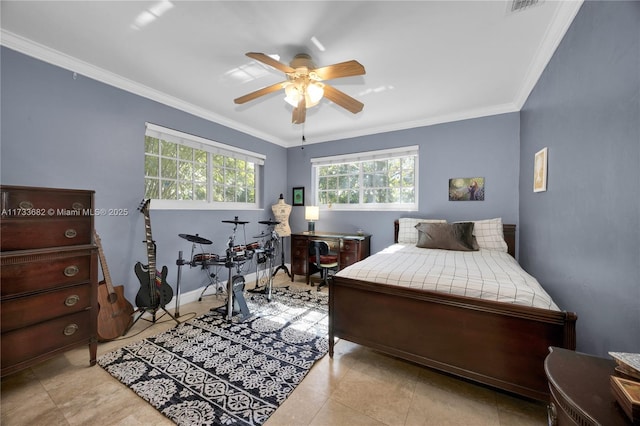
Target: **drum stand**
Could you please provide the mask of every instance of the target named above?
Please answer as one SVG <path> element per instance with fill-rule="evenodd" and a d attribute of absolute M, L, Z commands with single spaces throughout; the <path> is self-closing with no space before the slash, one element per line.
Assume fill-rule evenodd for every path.
<path fill-rule="evenodd" d="M 188 264 L 193 267 L 197 265 L 194 259 L 194 254 L 196 247 L 196 243 L 200 244 L 202 250 L 202 244 L 213 244 L 210 240 L 203 238 L 198 235 L 179 234 L 180 237 L 188 241 L 192 242 L 191 255 L 189 262 L 183 258 L 183 252 L 179 251 L 178 259 L 176 261 L 176 265 L 178 266 L 177 275 L 176 294 L 175 317 L 179 317 L 180 297 L 181 269 L 183 265 Z M 207 259 L 203 259 L 202 268 L 208 270 L 208 266 Z M 205 292 L 209 285 L 214 283 L 212 279 L 213 275 L 208 274 L 210 284 L 205 287 Z M 201 296 L 199 300 L 203 299 L 201 294 Z"/>
<path fill-rule="evenodd" d="M 198 301 L 202 301 L 202 299 L 208 288 L 213 285 L 216 291 L 213 295 L 217 295 L 225 292 L 225 291 L 220 282 L 218 278 L 218 273 L 209 273 L 209 263 L 205 263 L 202 267 L 207 270 L 207 275 L 209 282 L 203 290 L 198 300 Z M 221 265 L 214 263 L 214 267 L 215 265 L 218 269 Z"/>
<path fill-rule="evenodd" d="M 249 317 L 250 313 L 243 294 L 244 286 L 244 277 L 240 275 L 233 276 L 233 270 L 235 266 L 239 271 L 239 267 L 243 261 L 234 261 L 234 246 L 235 236 L 238 224 L 244 224 L 249 222 L 239 221 L 237 215 L 233 221 L 222 221 L 223 223 L 234 223 L 233 233 L 228 242 L 228 246 L 226 250 L 226 260 L 225 265 L 228 270 L 227 293 L 227 302 L 226 307 L 212 308 L 211 310 L 220 312 L 226 315 L 228 323 L 232 322 L 232 318 L 234 313 L 234 308 L 237 304 L 243 320 Z"/>
<path fill-rule="evenodd" d="M 254 289 L 247 291 L 254 293 L 262 293 L 266 294 L 267 300 L 271 302 L 272 295 L 273 275 L 273 263 L 274 251 L 273 247 L 264 248 L 264 257 L 262 261 L 258 260 L 256 268 L 256 284 Z M 262 270 L 260 270 L 260 264 L 264 264 Z M 261 283 L 264 283 L 264 288 L 261 288 Z"/>

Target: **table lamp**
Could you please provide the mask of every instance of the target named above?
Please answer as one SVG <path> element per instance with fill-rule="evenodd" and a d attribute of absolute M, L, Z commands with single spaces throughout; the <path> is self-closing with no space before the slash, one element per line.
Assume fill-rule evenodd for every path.
<path fill-rule="evenodd" d="M 310 232 L 314 232 L 315 230 L 315 223 L 319 218 L 319 207 L 317 206 L 309 206 L 305 207 L 305 218 L 308 222 L 308 231 Z"/>

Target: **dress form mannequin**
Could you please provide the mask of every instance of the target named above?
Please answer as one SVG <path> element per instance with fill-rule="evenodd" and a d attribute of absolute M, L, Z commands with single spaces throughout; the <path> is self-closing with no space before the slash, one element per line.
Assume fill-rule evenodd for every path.
<path fill-rule="evenodd" d="M 280 198 L 277 203 L 272 206 L 272 211 L 277 222 L 281 222 L 275 226 L 275 230 L 279 236 L 284 237 L 290 236 L 291 232 L 288 220 L 292 209 L 291 205 L 286 204 L 282 194 L 280 194 Z"/>
<path fill-rule="evenodd" d="M 282 241 L 283 237 L 291 236 L 291 231 L 288 220 L 291 212 L 291 206 L 285 203 L 283 195 L 281 194 L 277 203 L 272 206 L 272 211 L 276 221 L 281 222 L 275 226 L 275 230 L 280 239 L 281 259 L 281 265 L 277 267 L 273 274 L 274 276 L 281 268 L 285 271 L 287 275 L 291 277 L 291 275 L 285 264 L 284 246 Z"/>

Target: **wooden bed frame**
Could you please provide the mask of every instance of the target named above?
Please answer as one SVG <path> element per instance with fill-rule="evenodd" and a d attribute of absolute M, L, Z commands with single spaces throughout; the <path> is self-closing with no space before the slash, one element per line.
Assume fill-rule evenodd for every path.
<path fill-rule="evenodd" d="M 555 311 L 395 286 L 379 284 L 336 276 L 331 279 L 329 291 L 329 355 L 333 357 L 335 338 L 340 338 L 377 350 L 381 352 L 533 399 L 549 401 L 549 389 L 544 370 L 544 360 L 551 346 L 576 350 L 575 324 L 577 317 L 576 313 Z M 504 224 L 504 234 L 511 256 L 515 253 L 515 225 Z M 398 220 L 395 224 L 395 242 L 398 236 Z"/>

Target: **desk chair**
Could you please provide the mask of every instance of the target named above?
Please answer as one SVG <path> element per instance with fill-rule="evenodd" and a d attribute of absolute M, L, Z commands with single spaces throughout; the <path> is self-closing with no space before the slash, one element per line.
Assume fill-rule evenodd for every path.
<path fill-rule="evenodd" d="M 321 277 L 322 281 L 318 284 L 317 290 L 319 291 L 323 285 L 328 285 L 328 276 L 329 270 L 337 270 L 338 266 L 338 254 L 331 254 L 327 242 L 320 240 L 311 240 L 309 243 L 309 262 L 321 271 Z"/>

